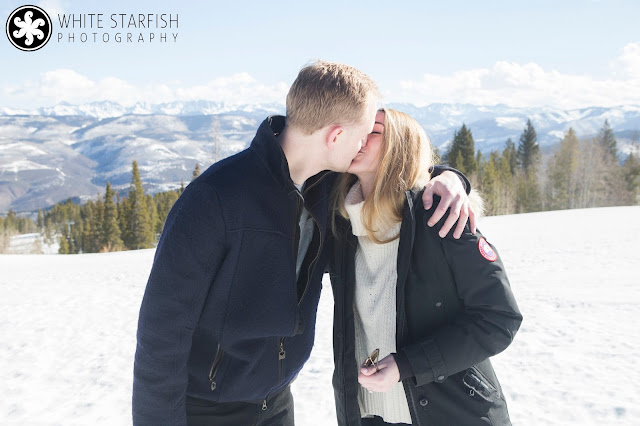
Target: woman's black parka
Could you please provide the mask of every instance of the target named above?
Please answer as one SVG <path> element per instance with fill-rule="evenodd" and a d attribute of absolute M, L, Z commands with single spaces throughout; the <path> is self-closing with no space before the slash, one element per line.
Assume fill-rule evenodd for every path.
<path fill-rule="evenodd" d="M 437 235 L 447 215 L 434 227 L 428 227 L 427 222 L 435 209 L 414 208 L 414 203 L 420 203 L 422 193 L 407 191 L 397 259 L 398 280 L 396 288 L 397 318 L 396 343 L 398 352 L 404 351 L 416 376 L 403 380 L 413 425 L 501 425 L 510 424 L 504 395 L 488 358 L 504 350 L 511 342 L 522 320 L 502 263 L 494 248 L 488 245 L 481 233 L 471 234 L 468 223 L 460 239 L 454 239 L 451 232 L 444 239 Z M 344 426 L 360 425 L 360 412 L 357 400 L 359 363 L 355 360 L 353 304 L 355 280 L 355 256 L 358 239 L 352 235 L 349 221 L 339 216 L 336 220 L 337 235 L 331 240 L 330 274 L 335 301 L 334 324 L 334 357 L 335 367 L 333 382 L 338 423 Z M 437 206 L 439 200 L 434 200 L 433 206 Z"/>

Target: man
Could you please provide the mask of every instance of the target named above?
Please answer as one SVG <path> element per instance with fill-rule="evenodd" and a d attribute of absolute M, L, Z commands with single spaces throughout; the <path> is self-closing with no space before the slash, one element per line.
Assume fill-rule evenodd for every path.
<path fill-rule="evenodd" d="M 369 77 L 350 66 L 320 61 L 302 69 L 287 95 L 287 117 L 270 116 L 261 125 L 249 149 L 215 164 L 187 187 L 170 212 L 160 239 L 140 311 L 134 371 L 133 424 L 228 424 L 293 425 L 293 405 L 290 384 L 309 357 L 313 344 L 316 312 L 327 259 L 323 249 L 329 231 L 328 197 L 335 175 L 328 170 L 345 172 L 372 130 L 376 113 L 377 87 Z M 427 190 L 466 203 L 466 197 L 456 174 L 439 177 Z M 450 227 L 456 220 L 460 205 L 452 208 Z M 465 207 L 460 222 L 467 222 Z M 448 205 L 441 206 L 441 218 Z"/>

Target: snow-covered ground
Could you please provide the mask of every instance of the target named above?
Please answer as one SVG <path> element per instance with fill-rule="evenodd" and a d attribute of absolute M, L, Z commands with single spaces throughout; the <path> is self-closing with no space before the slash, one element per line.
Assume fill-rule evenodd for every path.
<path fill-rule="evenodd" d="M 640 334 L 636 321 L 640 321 L 640 207 L 619 207 L 529 214 L 486 218 L 480 225 L 484 235 L 497 246 L 507 267 L 512 286 L 525 319 L 513 345 L 493 360 L 507 398 L 513 425 L 640 425 Z M 130 425 L 132 370 L 138 309 L 153 256 L 153 249 L 130 252 L 60 256 L 0 255 L 1 336 L 0 355 L 0 424 L 25 425 Z M 313 355 L 293 386 L 297 425 L 335 425 L 331 383 L 332 363 L 331 335 L 332 301 L 327 279 L 318 314 L 318 331 Z"/>
<path fill-rule="evenodd" d="M 59 244 L 57 241 L 58 237 L 57 236 L 53 238 L 51 243 L 47 242 L 40 233 L 32 233 L 28 234 L 23 234 L 11 236 L 8 247 L 4 251 L 5 254 L 57 254 L 59 249 Z"/>

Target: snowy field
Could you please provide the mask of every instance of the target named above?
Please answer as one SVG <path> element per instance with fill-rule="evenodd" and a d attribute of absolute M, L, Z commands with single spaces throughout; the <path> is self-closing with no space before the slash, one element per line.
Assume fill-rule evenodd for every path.
<path fill-rule="evenodd" d="M 505 393 L 514 425 L 640 425 L 640 334 L 636 320 L 640 322 L 640 207 L 620 207 L 530 214 L 485 218 L 480 228 L 501 253 L 525 320 L 513 344 L 493 361 Z M 132 372 L 138 309 L 153 257 L 153 250 L 81 255 L 0 255 L 1 344 L 0 349 L 0 425 L 130 425 Z M 336 425 L 331 384 L 332 362 L 331 336 L 332 300 L 327 278 L 319 310 L 316 344 L 312 357 L 293 386 L 297 425 Z"/>
<path fill-rule="evenodd" d="M 4 251 L 5 254 L 57 254 L 59 249 L 59 245 L 56 238 L 54 238 L 55 242 L 49 245 L 40 233 L 31 233 L 29 234 L 23 234 L 12 236 L 8 246 Z"/>

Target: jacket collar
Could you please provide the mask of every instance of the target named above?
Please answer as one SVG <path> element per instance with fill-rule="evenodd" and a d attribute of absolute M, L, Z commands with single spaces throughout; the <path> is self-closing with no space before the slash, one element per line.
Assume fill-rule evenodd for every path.
<path fill-rule="evenodd" d="M 274 115 L 266 118 L 259 127 L 255 137 L 251 143 L 250 147 L 258 156 L 265 165 L 279 186 L 287 192 L 296 191 L 295 186 L 291 178 L 288 163 L 277 137 L 284 129 L 285 125 L 285 116 Z"/>

